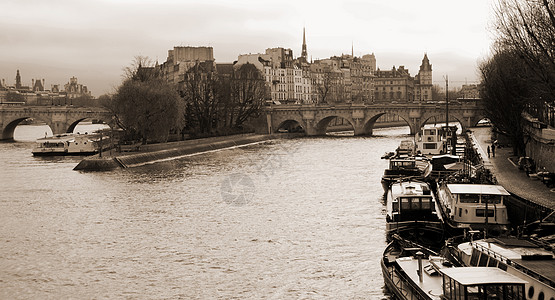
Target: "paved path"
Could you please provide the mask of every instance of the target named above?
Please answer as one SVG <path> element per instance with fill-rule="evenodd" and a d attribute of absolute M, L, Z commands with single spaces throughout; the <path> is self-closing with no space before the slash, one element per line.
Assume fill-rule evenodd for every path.
<path fill-rule="evenodd" d="M 479 152 L 483 159 L 485 167 L 490 169 L 501 185 L 510 192 L 522 198 L 551 209 L 555 209 L 555 192 L 551 192 L 550 189 L 539 180 L 527 177 L 524 171 L 519 170 L 517 166 L 512 163 L 509 159 L 512 154 L 512 148 L 506 148 L 496 149 L 495 157 L 488 158 L 486 150 L 488 145 L 491 145 L 491 127 L 477 127 L 471 129 L 473 133 L 473 138 Z"/>

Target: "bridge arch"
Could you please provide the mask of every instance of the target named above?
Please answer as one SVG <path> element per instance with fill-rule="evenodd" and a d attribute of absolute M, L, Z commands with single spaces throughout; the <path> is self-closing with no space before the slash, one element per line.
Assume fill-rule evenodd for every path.
<path fill-rule="evenodd" d="M 293 119 L 286 119 L 279 124 L 275 130 L 279 133 L 280 132 L 284 131 L 284 130 L 288 132 L 305 132 L 306 130 L 303 125 L 302 123 L 297 120 Z"/>
<path fill-rule="evenodd" d="M 373 130 L 376 122 L 379 118 L 387 114 L 388 114 L 388 112 L 383 112 L 371 116 L 365 120 L 363 125 L 361 134 L 364 135 L 371 135 L 373 134 Z M 400 114 L 392 113 L 390 113 L 397 116 L 405 122 L 407 126 L 411 127 L 411 123 L 408 121 L 406 117 Z"/>
<path fill-rule="evenodd" d="M 82 117 L 77 119 L 72 122 L 67 122 L 70 124 L 69 125 L 65 132 L 68 133 L 73 133 L 77 125 L 81 122 L 88 119 L 101 121 L 105 124 L 111 128 L 114 128 L 114 126 L 111 119 L 105 120 L 102 118 L 92 118 L 88 117 L 84 118 Z"/>
<path fill-rule="evenodd" d="M 3 126 L 2 131 L 1 139 L 0 140 L 7 140 L 9 141 L 14 139 L 14 133 L 17 126 L 23 121 L 29 118 L 31 118 L 31 116 L 21 116 L 5 121 L 6 126 Z M 44 122 L 48 125 L 48 120 L 43 119 L 33 116 L 34 119 Z"/>
<path fill-rule="evenodd" d="M 428 115 L 424 117 L 426 118 L 422 118 L 422 121 L 419 126 L 419 130 L 421 128 L 431 120 L 431 119 L 436 118 L 436 124 L 440 124 L 445 123 L 445 115 L 438 114 L 434 114 L 432 115 Z M 465 119 L 463 116 L 455 114 L 449 114 L 449 121 L 450 123 L 454 122 L 458 122 L 460 124 L 462 132 L 465 132 L 468 127 L 468 126 L 465 125 Z"/>
<path fill-rule="evenodd" d="M 353 120 L 340 114 L 334 115 L 336 114 L 331 114 L 333 115 L 328 115 L 323 117 L 317 122 L 316 123 L 314 128 L 315 132 L 315 135 L 326 135 L 326 132 L 328 127 L 332 120 L 336 119 L 337 118 L 341 118 L 347 121 L 351 126 L 354 132 L 355 131 L 356 131 Z"/>

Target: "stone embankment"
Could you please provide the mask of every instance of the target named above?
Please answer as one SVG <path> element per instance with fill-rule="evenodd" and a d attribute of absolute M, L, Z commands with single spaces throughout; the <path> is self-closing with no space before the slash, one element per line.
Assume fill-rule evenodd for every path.
<path fill-rule="evenodd" d="M 171 159 L 227 148 L 241 146 L 271 140 L 279 137 L 275 135 L 242 134 L 242 135 L 226 136 L 167 143 L 147 145 L 141 145 L 139 151 L 126 153 L 122 152 L 112 156 L 105 156 L 101 157 L 98 155 L 82 160 L 74 169 L 84 171 L 108 171 L 120 168 L 128 168 Z"/>

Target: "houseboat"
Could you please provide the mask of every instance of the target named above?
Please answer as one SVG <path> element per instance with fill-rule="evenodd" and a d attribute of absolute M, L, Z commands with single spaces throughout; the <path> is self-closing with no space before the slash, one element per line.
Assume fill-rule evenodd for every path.
<path fill-rule="evenodd" d="M 555 299 L 555 261 L 553 258 L 553 250 L 547 250 L 541 245 L 529 239 L 520 239 L 513 237 L 498 237 L 462 243 L 450 249 L 450 253 L 454 255 L 463 265 L 471 267 L 481 267 L 486 266 L 493 267 L 497 267 L 526 281 L 525 290 L 527 300 L 544 300 Z"/>
<path fill-rule="evenodd" d="M 388 192 L 390 185 L 400 180 L 413 179 L 424 179 L 430 175 L 432 171 L 432 166 L 428 159 L 421 156 L 416 156 L 396 155 L 389 159 L 389 165 L 387 169 L 385 169 L 381 181 L 384 193 Z"/>
<path fill-rule="evenodd" d="M 393 295 L 395 299 L 406 300 L 412 299 L 439 300 L 498 299 L 496 300 L 506 299 L 525 300 L 525 287 L 526 281 L 499 268 L 487 267 L 454 267 L 452 263 L 444 257 L 436 256 L 429 251 L 416 247 L 407 247 L 397 239 L 394 239 L 386 248 L 382 256 L 381 266 L 385 284 L 387 288 Z"/>
<path fill-rule="evenodd" d="M 427 245 L 435 245 L 439 241 L 443 240 L 444 234 L 442 218 L 435 198 L 428 184 L 423 181 L 403 181 L 392 184 L 387 194 L 386 207 L 387 207 L 386 224 L 386 230 L 388 241 L 393 234 L 397 234 L 403 238 L 412 240 Z"/>
<path fill-rule="evenodd" d="M 510 195 L 501 185 L 477 184 L 460 184 L 448 183 L 445 181 L 438 186 L 438 202 L 446 225 L 453 235 L 461 234 L 465 231 L 472 230 L 485 230 L 490 233 L 497 234 L 507 233 L 509 222 L 505 203 L 505 199 Z"/>
<path fill-rule="evenodd" d="M 32 150 L 33 156 L 45 156 L 68 155 L 92 155 L 98 153 L 100 149 L 104 150 L 109 149 L 110 141 L 109 143 L 109 138 L 100 134 L 80 134 L 66 133 L 68 134 L 63 134 L 37 139 L 35 148 Z"/>
<path fill-rule="evenodd" d="M 415 150 L 417 154 L 428 155 L 436 155 L 450 153 L 451 151 L 450 140 L 456 140 L 456 136 L 457 126 L 451 126 L 448 127 L 444 126 L 424 126 L 415 136 Z"/>

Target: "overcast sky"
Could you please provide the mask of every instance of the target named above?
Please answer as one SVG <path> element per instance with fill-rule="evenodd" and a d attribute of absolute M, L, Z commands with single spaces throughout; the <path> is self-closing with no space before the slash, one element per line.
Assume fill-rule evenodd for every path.
<path fill-rule="evenodd" d="M 217 64 L 233 62 L 239 54 L 263 53 L 266 48 L 281 47 L 292 49 L 295 57 L 300 56 L 303 25 L 306 29 L 308 55 L 315 59 L 350 53 L 353 44 L 355 57 L 370 53 L 376 54 L 377 66 L 382 70 L 403 65 L 415 76 L 425 52 L 433 66 L 433 84 L 445 85 L 443 77 L 448 74 L 451 86 L 475 82 L 478 78 L 476 70 L 477 63 L 489 53 L 492 37 L 487 28 L 492 18 L 492 0 L 387 0 L 318 1 L 210 0 L 189 1 L 179 0 L 121 0 L 115 1 L 55 0 L 0 0 L 0 76 L 9 86 L 15 83 L 16 70 L 20 69 L 23 85 L 31 85 L 31 79 L 45 79 L 47 89 L 52 84 L 66 84 L 73 75 L 91 90 L 94 96 L 112 92 L 121 82 L 124 67 L 130 65 L 136 55 L 147 56 L 162 63 L 166 60 L 168 50 L 176 46 L 212 46 Z"/>

